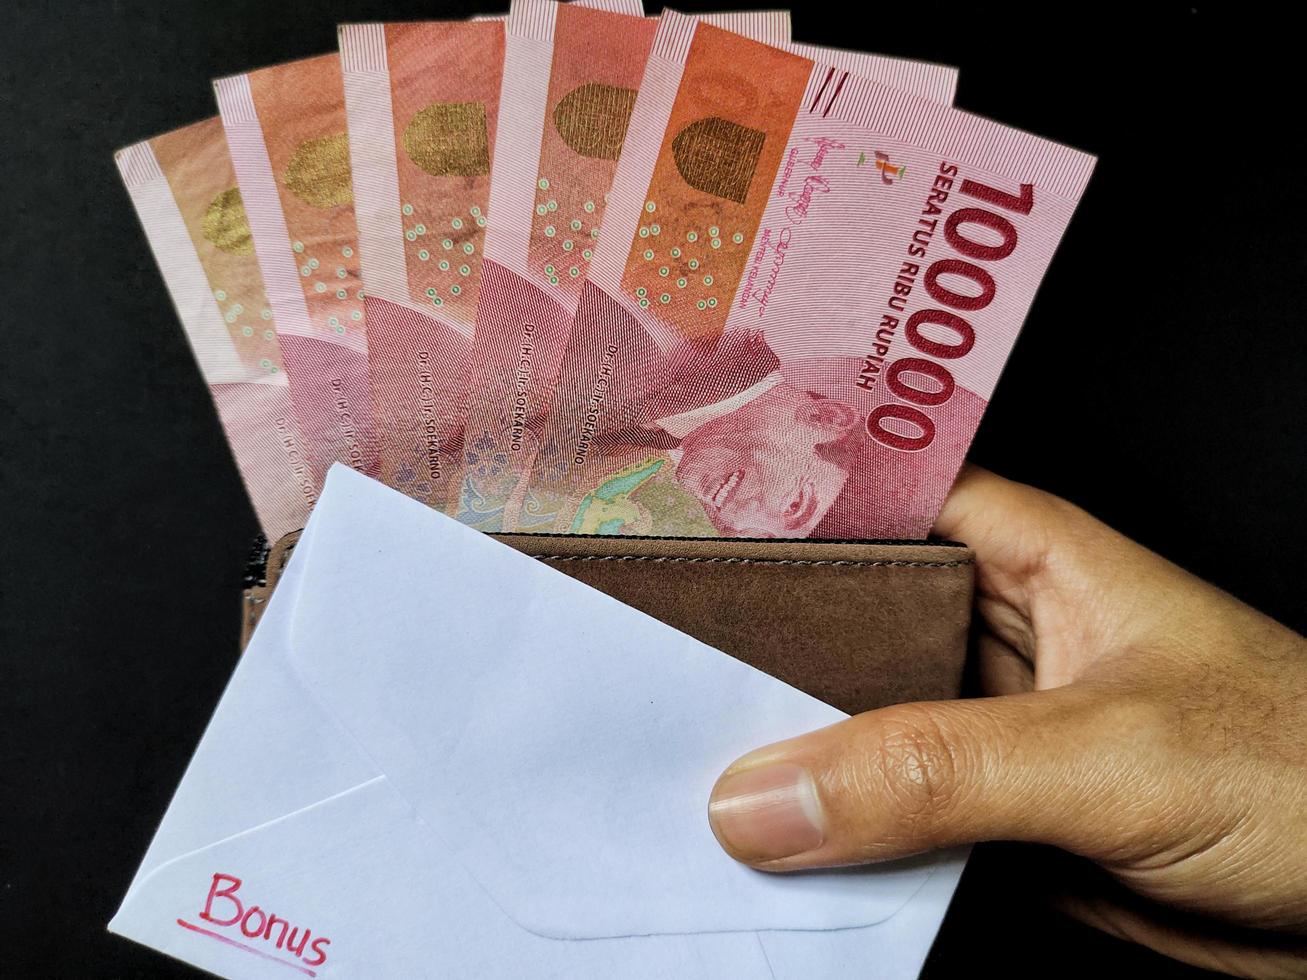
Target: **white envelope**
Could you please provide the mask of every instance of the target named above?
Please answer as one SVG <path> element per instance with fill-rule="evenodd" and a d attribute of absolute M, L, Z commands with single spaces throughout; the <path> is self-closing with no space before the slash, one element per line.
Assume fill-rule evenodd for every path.
<path fill-rule="evenodd" d="M 426 977 L 912 977 L 918 974 L 966 859 L 956 852 L 862 870 L 772 876 L 742 867 L 721 852 L 709 829 L 704 807 L 722 767 L 753 747 L 838 721 L 843 713 L 426 507 L 337 464 L 274 597 L 221 702 L 110 929 L 223 976 Z"/>

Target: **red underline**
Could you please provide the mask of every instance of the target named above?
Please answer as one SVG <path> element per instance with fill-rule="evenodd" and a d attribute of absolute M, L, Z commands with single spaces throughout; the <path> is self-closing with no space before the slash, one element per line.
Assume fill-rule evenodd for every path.
<path fill-rule="evenodd" d="M 316 972 L 306 967 L 280 959 L 265 952 L 212 931 L 198 926 L 178 918 L 176 921 L 178 925 L 197 933 L 211 937 L 223 943 L 303 973 L 310 977 L 317 977 Z"/>

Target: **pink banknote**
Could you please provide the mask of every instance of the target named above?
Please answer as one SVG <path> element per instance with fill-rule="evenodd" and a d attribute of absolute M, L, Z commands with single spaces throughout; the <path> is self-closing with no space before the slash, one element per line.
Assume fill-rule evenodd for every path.
<path fill-rule="evenodd" d="M 354 205 L 361 254 L 368 358 L 380 480 L 416 498 L 439 506 L 448 497 L 447 480 L 458 475 L 462 415 L 460 405 L 477 310 L 504 53 L 503 20 L 347 25 L 339 30 L 354 186 Z"/>
<path fill-rule="evenodd" d="M 363 285 L 360 275 L 349 150 L 339 56 L 331 54 L 222 79 L 215 83 L 218 103 L 290 383 L 292 405 L 311 465 L 321 480 L 330 464 L 339 461 L 370 475 L 377 471 L 368 374 Z"/>
<path fill-rule="evenodd" d="M 116 154 L 117 163 L 141 221 L 189 343 L 214 400 L 226 437 L 264 533 L 271 541 L 303 526 L 320 488 L 304 456 L 297 431 L 271 307 L 267 301 L 241 199 L 220 121 L 215 118 L 128 147 Z"/>
<path fill-rule="evenodd" d="M 591 263 L 549 417 L 523 424 L 523 443 L 535 459 L 530 482 L 508 502 L 505 526 L 575 532 L 845 538 L 922 537 L 928 532 L 960 464 L 1033 297 L 1093 168 L 1093 157 L 671 13 L 664 15 L 630 124 L 632 133 L 612 188 L 602 242 Z"/>
<path fill-rule="evenodd" d="M 511 468 L 520 447 L 518 420 L 540 410 L 551 387 L 587 267 L 599 237 L 609 188 L 657 22 L 643 17 L 639 0 L 563 5 L 547 0 L 514 0 L 507 23 L 507 45 L 485 251 L 471 365 L 468 373 L 463 475 L 445 507 L 466 522 L 490 531 L 498 526 L 505 486 L 511 486 Z M 716 16 L 722 23 L 778 41 L 788 39 L 790 21 L 784 12 L 745 12 Z"/>

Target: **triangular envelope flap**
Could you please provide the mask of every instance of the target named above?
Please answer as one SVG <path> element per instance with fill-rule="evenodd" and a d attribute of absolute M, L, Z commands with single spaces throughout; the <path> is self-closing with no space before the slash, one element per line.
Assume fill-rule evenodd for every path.
<path fill-rule="evenodd" d="M 314 534 L 292 628 L 292 662 L 379 767 L 510 915 L 531 932 L 563 938 L 771 929 L 830 929 L 870 925 L 895 913 L 924 881 L 932 865 L 927 859 L 865 871 L 779 876 L 753 872 L 727 858 L 713 838 L 704 812 L 711 786 L 723 767 L 744 750 L 838 721 L 843 713 L 399 494 L 340 466 L 334 467 L 311 522 Z"/>
<path fill-rule="evenodd" d="M 306 807 L 379 775 L 354 740 L 305 688 L 299 674 L 286 662 L 293 608 L 298 596 L 300 562 L 292 560 L 247 650 L 240 659 L 130 887 L 127 899 L 157 868 L 192 851 Z"/>

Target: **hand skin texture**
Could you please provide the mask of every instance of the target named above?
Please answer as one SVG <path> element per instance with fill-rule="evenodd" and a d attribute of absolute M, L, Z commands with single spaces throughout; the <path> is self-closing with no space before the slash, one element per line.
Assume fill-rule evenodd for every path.
<path fill-rule="evenodd" d="M 1250 977 L 1307 977 L 1307 642 L 1288 629 L 1132 542 L 1065 501 L 972 467 L 962 474 L 935 525 L 938 535 L 968 543 L 977 553 L 978 671 L 985 698 L 891 706 L 749 753 L 726 770 L 714 789 L 708 813 L 717 839 L 732 857 L 762 870 L 781 871 L 879 861 L 963 843 L 1000 839 L 1054 845 L 1101 867 L 1091 876 L 1064 876 L 1059 905 L 1081 920 L 1194 965 Z"/>

